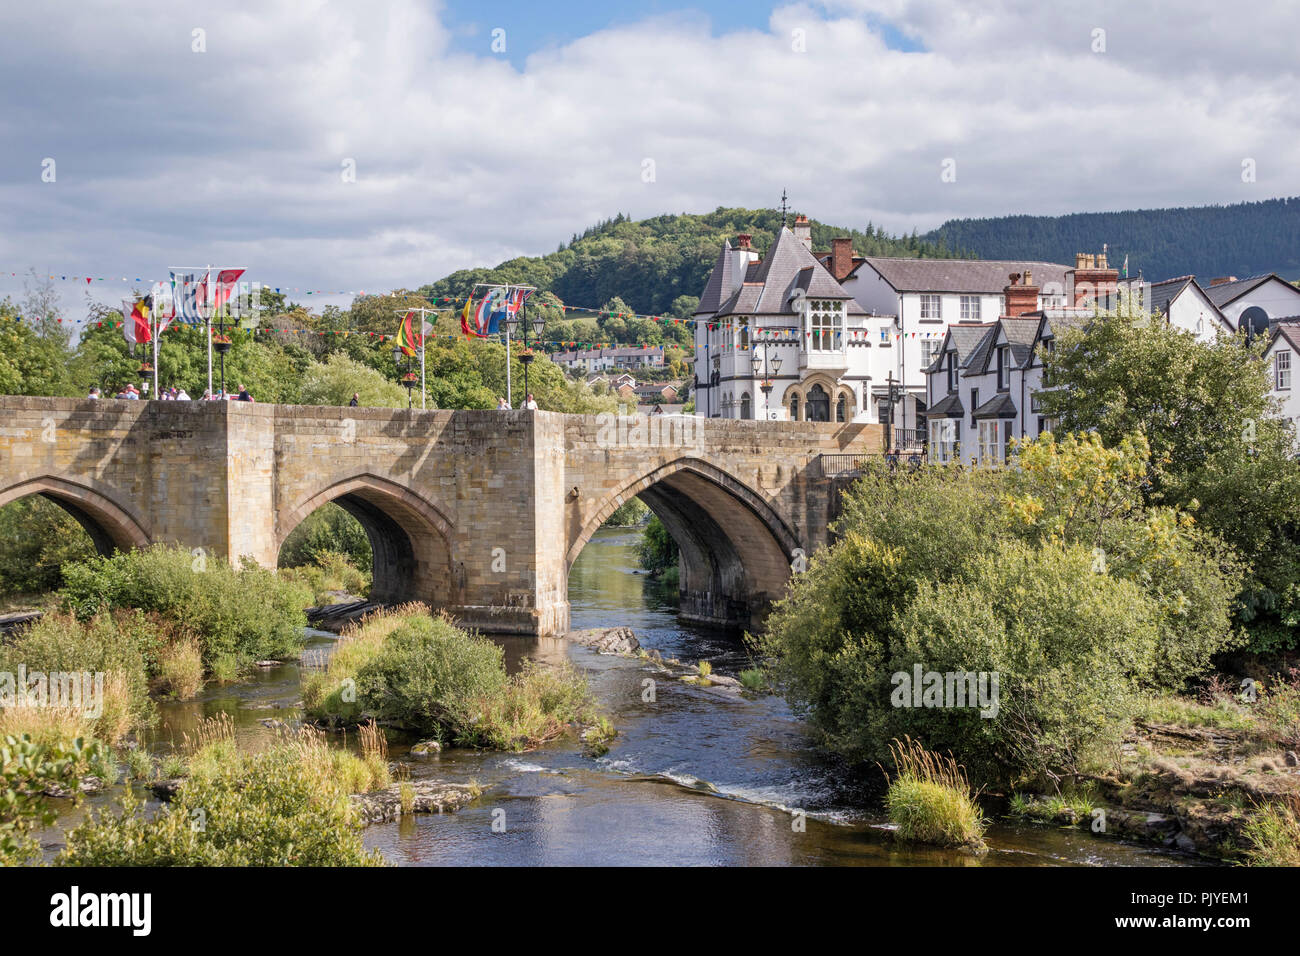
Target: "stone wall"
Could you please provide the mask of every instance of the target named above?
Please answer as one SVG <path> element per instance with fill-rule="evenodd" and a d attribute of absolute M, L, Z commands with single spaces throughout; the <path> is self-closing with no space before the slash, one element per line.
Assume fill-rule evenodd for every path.
<path fill-rule="evenodd" d="M 443 411 L 0 397 L 0 504 L 36 492 L 56 499 L 81 519 L 104 549 L 173 542 L 230 560 L 246 556 L 273 567 L 287 534 L 319 506 L 333 500 L 362 521 L 375 553 L 375 598 L 382 601 L 424 600 L 484 630 L 539 634 L 563 633 L 568 627 L 567 576 L 572 563 L 601 522 L 625 500 L 641 493 L 683 544 L 683 609 L 687 617 L 748 626 L 783 589 L 796 551 L 810 552 L 825 543 L 829 485 L 809 469 L 819 453 L 879 453 L 882 437 L 879 426 L 567 415 L 543 412 Z"/>

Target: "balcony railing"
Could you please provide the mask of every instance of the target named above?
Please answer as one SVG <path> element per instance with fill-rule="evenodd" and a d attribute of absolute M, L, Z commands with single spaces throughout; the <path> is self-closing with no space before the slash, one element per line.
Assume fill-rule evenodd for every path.
<path fill-rule="evenodd" d="M 915 451 L 919 452 L 924 450 L 926 443 L 926 434 L 924 429 L 894 427 L 893 432 L 893 450 L 906 452 Z"/>

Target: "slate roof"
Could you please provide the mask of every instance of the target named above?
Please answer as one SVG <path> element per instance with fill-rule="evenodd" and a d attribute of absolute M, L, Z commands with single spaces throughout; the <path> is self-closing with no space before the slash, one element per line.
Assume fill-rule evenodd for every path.
<path fill-rule="evenodd" d="M 695 314 L 713 314 L 721 306 L 724 294 L 728 294 L 734 283 L 732 278 L 734 274 L 732 248 L 729 241 L 724 241 L 721 251 L 700 298 Z"/>
<path fill-rule="evenodd" d="M 948 326 L 944 349 L 936 353 L 935 357 L 925 371 L 939 371 L 947 351 L 948 341 L 955 345 L 958 365 L 962 364 L 971 351 L 980 341 L 992 323 L 988 324 L 972 324 L 952 325 Z"/>
<path fill-rule="evenodd" d="M 1041 288 L 1048 283 L 1056 283 L 1064 291 L 1066 273 L 1071 267 L 1063 264 L 1033 261 L 938 259 L 919 259 L 865 256 L 864 263 L 869 264 L 898 292 L 918 292 L 984 294 L 1001 294 L 1009 282 L 1009 274 L 1031 272 L 1034 284 Z"/>
<path fill-rule="evenodd" d="M 1205 290 L 1206 294 L 1216 306 L 1221 308 L 1225 305 L 1244 295 L 1273 278 L 1277 278 L 1275 274 L 1271 273 L 1246 278 L 1211 286 Z"/>
<path fill-rule="evenodd" d="M 789 299 L 796 288 L 802 289 L 808 297 L 845 300 L 847 315 L 866 315 L 864 311 L 788 228 L 782 227 L 764 259 L 747 267 L 744 284 L 715 310 L 718 316 L 735 315 L 794 315 Z M 702 295 L 699 310 L 705 310 L 705 301 Z M 715 266 L 715 274 L 711 275 L 707 292 L 717 274 Z"/>
<path fill-rule="evenodd" d="M 1300 326 L 1292 322 L 1282 322 L 1277 324 L 1274 333 L 1273 343 L 1270 344 L 1270 349 L 1276 342 L 1277 338 L 1283 338 L 1294 349 L 1300 352 Z"/>
<path fill-rule="evenodd" d="M 1024 367 L 1033 356 L 1033 351 L 1041 322 L 1039 317 L 1021 317 L 999 319 L 1012 352 L 1012 357 L 1016 367 Z"/>
<path fill-rule="evenodd" d="M 958 393 L 950 393 L 930 407 L 926 412 L 927 418 L 963 418 L 965 413 Z"/>
<path fill-rule="evenodd" d="M 1000 392 L 976 409 L 972 417 L 976 419 L 1003 418 L 1015 418 L 1017 414 L 1016 407 L 1008 392 Z"/>

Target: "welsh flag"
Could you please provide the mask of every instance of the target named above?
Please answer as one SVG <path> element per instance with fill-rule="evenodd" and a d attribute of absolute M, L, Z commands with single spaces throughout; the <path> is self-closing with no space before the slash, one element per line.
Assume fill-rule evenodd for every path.
<path fill-rule="evenodd" d="M 417 354 L 417 349 L 423 346 L 423 334 L 415 331 L 413 326 L 414 318 L 414 311 L 407 311 L 398 332 L 398 343 L 403 353 L 408 356 L 413 356 Z"/>

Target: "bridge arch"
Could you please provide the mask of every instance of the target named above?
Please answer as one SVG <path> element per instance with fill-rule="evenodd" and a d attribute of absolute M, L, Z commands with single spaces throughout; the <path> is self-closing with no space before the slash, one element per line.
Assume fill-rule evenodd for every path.
<path fill-rule="evenodd" d="M 454 527 L 441 509 L 411 489 L 385 478 L 366 473 L 336 481 L 314 493 L 279 519 L 276 530 L 277 554 L 290 533 L 309 515 L 323 505 L 332 502 L 356 518 L 367 535 L 373 554 L 373 572 L 370 600 L 380 603 L 397 603 L 417 599 L 437 606 L 451 603 L 450 546 Z"/>
<path fill-rule="evenodd" d="M 99 554 L 107 556 L 117 550 L 149 547 L 150 537 L 141 521 L 126 507 L 112 500 L 106 491 L 97 490 L 85 484 L 49 475 L 43 475 L 16 483 L 0 490 L 0 506 L 31 495 L 39 495 L 60 506 L 86 530 Z"/>
<path fill-rule="evenodd" d="M 637 495 L 661 520 L 678 545 L 681 556 L 680 595 L 682 617 L 716 625 L 750 627 L 759 623 L 771 602 L 783 594 L 800 541 L 785 519 L 758 493 L 743 482 L 702 459 L 687 456 L 662 465 L 630 481 L 603 501 L 570 544 L 566 557 L 566 573 L 594 533 L 620 504 Z"/>

